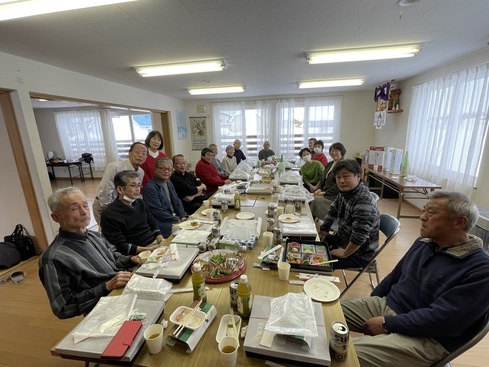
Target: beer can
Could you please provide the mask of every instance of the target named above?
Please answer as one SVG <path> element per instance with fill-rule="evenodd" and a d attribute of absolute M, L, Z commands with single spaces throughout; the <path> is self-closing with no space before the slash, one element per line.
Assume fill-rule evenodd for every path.
<path fill-rule="evenodd" d="M 220 221 L 220 214 L 218 210 L 214 210 L 212 213 L 212 217 L 213 221 Z"/>
<path fill-rule="evenodd" d="M 237 280 L 236 282 L 232 282 L 230 285 L 230 306 L 233 310 L 237 312 L 238 306 L 238 299 L 237 290 L 239 283 Z"/>
<path fill-rule="evenodd" d="M 226 200 L 222 201 L 222 203 L 221 208 L 223 213 L 228 213 L 228 209 L 229 205 L 227 201 Z"/>
<path fill-rule="evenodd" d="M 268 218 L 267 221 L 267 231 L 272 232 L 274 228 L 274 224 L 275 222 L 273 218 Z"/>
<path fill-rule="evenodd" d="M 347 326 L 341 322 L 337 321 L 332 323 L 331 328 L 330 348 L 332 352 L 332 357 L 336 360 L 341 361 L 346 359 L 348 351 L 349 335 L 349 330 Z"/>
<path fill-rule="evenodd" d="M 302 211 L 302 200 L 300 199 L 296 199 L 294 202 L 294 206 L 295 206 L 294 210 L 296 214 L 300 215 Z"/>

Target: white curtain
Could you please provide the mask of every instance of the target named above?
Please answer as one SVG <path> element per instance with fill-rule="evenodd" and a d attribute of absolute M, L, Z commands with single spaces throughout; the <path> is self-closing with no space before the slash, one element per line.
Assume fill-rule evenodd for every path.
<path fill-rule="evenodd" d="M 275 123 L 279 140 L 277 146 L 280 146 L 280 153 L 288 160 L 296 156 L 297 153 L 295 137 L 296 128 L 299 128 L 303 118 L 297 117 L 296 119 L 297 114 L 302 115 L 302 113 L 296 111 L 296 103 L 295 99 L 282 99 L 278 101 L 276 111 L 278 124 Z M 304 135 L 299 138 L 304 141 Z M 302 107 L 301 103 L 300 107 Z"/>
<path fill-rule="evenodd" d="M 83 153 L 92 153 L 94 160 L 93 166 L 96 171 L 104 171 L 106 164 L 106 155 L 104 147 L 104 136 L 102 130 L 100 114 L 98 110 L 78 110 L 74 111 L 60 111 L 54 112 L 55 119 L 58 132 L 63 149 L 64 158 L 68 160 L 78 160 Z"/>
<path fill-rule="evenodd" d="M 481 161 L 482 152 L 487 135 L 489 115 L 489 63 L 455 73 L 415 86 L 411 103 L 407 139 L 407 149 L 409 153 L 410 164 L 409 173 L 438 184 L 449 190 L 463 192 L 470 196 L 477 183 L 477 178 Z"/>

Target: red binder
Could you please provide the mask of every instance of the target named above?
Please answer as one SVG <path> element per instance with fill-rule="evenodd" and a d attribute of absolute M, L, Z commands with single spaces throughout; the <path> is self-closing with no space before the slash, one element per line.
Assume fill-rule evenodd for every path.
<path fill-rule="evenodd" d="M 101 358 L 119 359 L 123 357 L 130 346 L 142 325 L 142 321 L 125 321 L 104 351 L 101 356 Z"/>

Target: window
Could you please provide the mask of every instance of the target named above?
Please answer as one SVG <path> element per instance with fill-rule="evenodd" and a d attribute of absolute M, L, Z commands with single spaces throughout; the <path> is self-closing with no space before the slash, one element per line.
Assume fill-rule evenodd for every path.
<path fill-rule="evenodd" d="M 127 159 L 129 147 L 132 143 L 137 141 L 145 143 L 144 142 L 148 134 L 152 129 L 151 113 L 144 111 L 127 111 L 111 110 L 111 120 L 117 146 L 118 156 L 119 160 Z"/>
<path fill-rule="evenodd" d="M 314 137 L 324 142 L 326 155 L 330 144 L 339 139 L 340 128 L 341 97 L 321 97 L 312 98 L 265 100 L 216 103 L 212 104 L 214 130 L 214 140 L 220 147 L 221 152 L 224 152 L 226 146 L 232 144 L 235 139 L 240 139 L 243 144 L 243 149 L 248 158 L 256 160 L 265 140 L 270 140 L 271 148 L 278 155 L 283 154 L 287 159 L 297 156 L 300 149 L 307 146 L 308 137 Z"/>
<path fill-rule="evenodd" d="M 489 108 L 489 63 L 477 67 L 471 68 L 415 86 L 411 103 L 407 142 L 411 165 L 410 172 L 421 177 L 439 184 L 449 190 L 460 191 L 470 195 L 473 188 L 475 188 L 488 128 Z"/>

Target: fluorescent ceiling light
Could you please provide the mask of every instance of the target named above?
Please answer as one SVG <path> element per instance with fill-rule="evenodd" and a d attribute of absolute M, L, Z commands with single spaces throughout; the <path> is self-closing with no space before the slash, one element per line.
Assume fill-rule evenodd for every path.
<path fill-rule="evenodd" d="M 188 89 L 189 94 L 192 95 L 202 95 L 213 94 L 234 93 L 239 93 L 244 92 L 245 89 L 244 86 L 239 85 L 239 86 L 216 87 L 200 88 L 192 88 Z"/>
<path fill-rule="evenodd" d="M 0 1 L 0 21 L 20 18 L 38 15 L 92 7 L 128 2 L 135 1 L 138 0 L 19 0 L 17 1 Z"/>
<path fill-rule="evenodd" d="M 314 88 L 327 88 L 332 87 L 355 86 L 364 85 L 364 79 L 346 79 L 344 80 L 325 80 L 311 81 L 307 81 L 299 82 L 297 86 L 301 89 Z"/>
<path fill-rule="evenodd" d="M 190 62 L 170 64 L 158 65 L 143 67 L 136 67 L 135 70 L 143 77 L 150 77 L 159 76 L 174 75 L 196 73 L 216 71 L 220 71 L 224 69 L 224 64 L 223 60 L 211 60 L 205 61 Z"/>
<path fill-rule="evenodd" d="M 380 47 L 357 49 L 352 49 L 338 50 L 319 52 L 311 52 L 307 54 L 306 62 L 310 64 L 331 63 L 361 61 L 413 57 L 419 52 L 419 46 L 413 45 L 409 45 L 407 46 L 398 46 Z"/>

